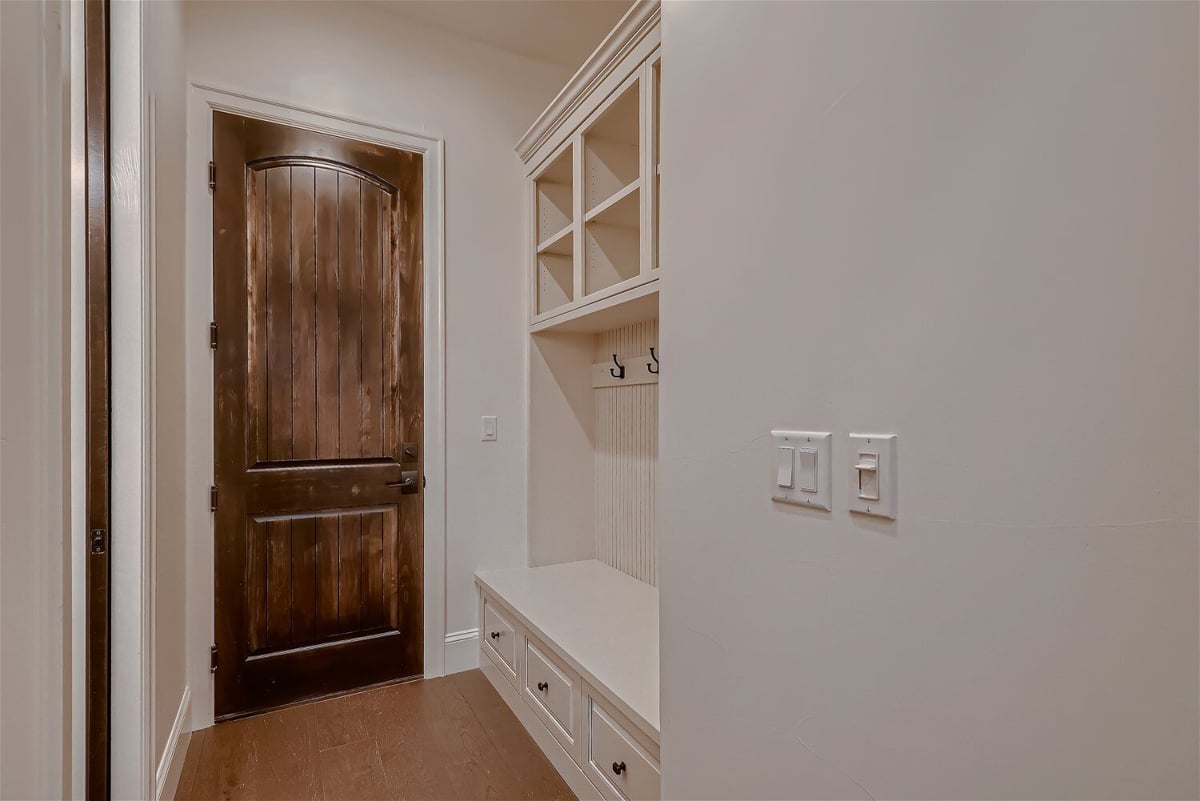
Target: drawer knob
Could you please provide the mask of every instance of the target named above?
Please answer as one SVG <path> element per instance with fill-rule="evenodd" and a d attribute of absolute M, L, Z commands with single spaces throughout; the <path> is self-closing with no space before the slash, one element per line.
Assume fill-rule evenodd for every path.
<path fill-rule="evenodd" d="M 616 775 L 620 775 L 626 771 L 626 763 L 623 761 L 619 762 L 614 762 L 612 766 L 612 770 Z"/>
<path fill-rule="evenodd" d="M 500 635 L 500 633 L 494 631 L 490 633 L 490 637 L 494 640 L 495 640 L 499 639 Z"/>
<path fill-rule="evenodd" d="M 544 682 L 538 682 L 537 685 L 538 690 L 544 692 L 548 690 L 548 683 Z"/>

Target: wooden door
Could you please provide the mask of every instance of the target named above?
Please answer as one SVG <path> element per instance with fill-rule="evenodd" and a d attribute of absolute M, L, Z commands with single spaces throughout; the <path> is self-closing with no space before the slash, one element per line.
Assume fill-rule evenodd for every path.
<path fill-rule="evenodd" d="M 230 717 L 302 699 L 421 673 L 423 668 L 422 551 L 422 161 L 418 154 L 218 112 L 213 115 L 215 371 L 216 716 Z"/>
<path fill-rule="evenodd" d="M 86 321 L 86 383 L 85 513 L 87 529 L 85 565 L 85 665 L 86 698 L 85 702 L 86 758 L 85 795 L 88 801 L 102 801 L 111 797 L 111 562 L 109 548 L 111 517 L 111 315 L 109 112 L 109 0 L 89 0 L 84 6 L 85 135 Z"/>

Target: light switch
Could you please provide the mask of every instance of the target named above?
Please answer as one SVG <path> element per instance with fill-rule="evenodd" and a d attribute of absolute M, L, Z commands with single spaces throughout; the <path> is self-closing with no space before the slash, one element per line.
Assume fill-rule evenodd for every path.
<path fill-rule="evenodd" d="M 776 473 L 772 496 L 775 501 L 831 511 L 830 472 L 831 433 L 826 432 L 813 432 L 772 430 L 776 456 Z"/>
<path fill-rule="evenodd" d="M 856 469 L 858 476 L 858 498 L 866 500 L 879 501 L 879 454 L 875 452 L 859 451 L 857 458 Z"/>
<path fill-rule="evenodd" d="M 481 419 L 482 441 L 497 441 L 497 418 L 494 416 L 483 416 Z"/>
<path fill-rule="evenodd" d="M 818 451 L 813 448 L 800 448 L 798 452 L 799 472 L 799 489 L 808 493 L 818 493 Z"/>
<path fill-rule="evenodd" d="M 794 463 L 795 449 L 792 447 L 777 447 L 778 466 L 777 473 L 777 486 L 781 488 L 786 488 L 791 489 L 794 485 Z"/>
<path fill-rule="evenodd" d="M 849 482 L 848 505 L 850 511 L 892 519 L 896 518 L 897 502 L 896 434 L 850 434 L 851 473 Z"/>

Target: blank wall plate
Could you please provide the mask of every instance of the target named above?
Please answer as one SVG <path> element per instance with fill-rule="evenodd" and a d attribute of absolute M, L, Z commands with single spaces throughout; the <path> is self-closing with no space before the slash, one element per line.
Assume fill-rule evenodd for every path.
<path fill-rule="evenodd" d="M 897 485 L 896 434 L 855 434 L 849 434 L 849 449 L 850 469 L 848 495 L 849 511 L 891 519 L 895 519 L 897 512 Z"/>
<path fill-rule="evenodd" d="M 775 501 L 827 511 L 831 510 L 831 432 L 822 432 L 772 430 L 773 443 L 771 480 L 772 484 L 772 497 Z"/>

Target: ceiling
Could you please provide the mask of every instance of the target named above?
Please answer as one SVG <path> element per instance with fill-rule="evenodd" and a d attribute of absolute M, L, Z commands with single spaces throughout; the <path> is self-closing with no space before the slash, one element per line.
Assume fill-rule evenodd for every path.
<path fill-rule="evenodd" d="M 389 9 L 400 16 L 427 24 L 454 34 L 530 58 L 559 65 L 575 71 L 632 4 L 632 0 L 385 0 Z"/>

